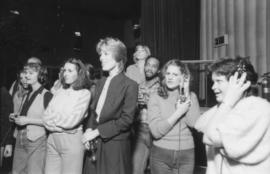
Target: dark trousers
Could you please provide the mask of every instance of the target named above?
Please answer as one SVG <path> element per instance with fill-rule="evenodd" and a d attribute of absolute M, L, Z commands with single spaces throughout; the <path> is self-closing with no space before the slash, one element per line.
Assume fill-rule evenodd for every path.
<path fill-rule="evenodd" d="M 131 147 L 130 140 L 127 139 L 123 140 L 112 140 L 105 142 L 106 141 L 102 142 L 99 138 L 99 140 L 97 144 L 97 150 L 96 155 L 97 161 L 93 164 L 87 155 L 85 161 L 83 173 L 86 174 L 131 174 L 132 167 L 131 164 Z"/>
<path fill-rule="evenodd" d="M 150 130 L 148 124 L 142 123 L 140 123 L 140 124 L 136 132 L 137 132 L 136 139 L 135 137 L 134 144 L 134 148 L 132 162 L 133 174 L 144 174 L 145 169 L 146 169 L 151 147 L 152 141 Z"/>

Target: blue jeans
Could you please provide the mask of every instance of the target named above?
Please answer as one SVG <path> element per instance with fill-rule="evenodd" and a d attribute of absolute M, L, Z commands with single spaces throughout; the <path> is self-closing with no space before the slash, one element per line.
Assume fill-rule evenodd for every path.
<path fill-rule="evenodd" d="M 27 139 L 26 134 L 22 135 L 21 132 L 19 132 L 16 139 L 16 143 L 14 151 L 14 155 L 12 173 L 15 174 L 42 174 L 44 173 L 46 149 L 46 141 L 47 137 L 45 135 L 41 137 L 34 141 Z"/>
<path fill-rule="evenodd" d="M 148 124 L 142 123 L 141 122 L 138 128 L 137 135 L 137 136 L 135 140 L 135 145 L 133 155 L 133 164 L 132 162 L 133 168 L 133 174 L 144 174 L 145 169 L 146 169 L 149 156 L 150 152 L 151 143 L 151 136 Z"/>
<path fill-rule="evenodd" d="M 171 150 L 158 147 L 153 145 L 151 149 L 150 157 L 150 161 L 151 173 L 154 174 L 193 174 L 194 167 L 195 155 L 194 149 L 181 150 L 179 151 Z"/>

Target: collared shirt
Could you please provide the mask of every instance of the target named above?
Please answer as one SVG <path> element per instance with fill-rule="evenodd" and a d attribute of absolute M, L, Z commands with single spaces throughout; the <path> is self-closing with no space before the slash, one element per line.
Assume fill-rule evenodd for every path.
<path fill-rule="evenodd" d="M 140 95 L 143 95 L 143 100 L 147 105 L 149 98 L 149 97 L 152 93 L 156 93 L 158 89 L 160 86 L 160 81 L 158 77 L 155 78 L 148 82 L 149 81 L 145 81 L 140 84 L 139 85 L 138 97 L 139 99 Z"/>
<path fill-rule="evenodd" d="M 147 106 L 149 99 L 150 95 L 157 93 L 158 89 L 160 86 L 160 80 L 158 76 L 150 81 L 145 81 L 140 84 L 139 83 L 138 100 L 138 104 L 144 103 Z M 142 122 L 147 123 L 148 121 L 147 116 L 143 116 L 143 115 L 147 115 L 147 110 L 145 109 L 141 109 L 140 116 L 141 123 Z"/>

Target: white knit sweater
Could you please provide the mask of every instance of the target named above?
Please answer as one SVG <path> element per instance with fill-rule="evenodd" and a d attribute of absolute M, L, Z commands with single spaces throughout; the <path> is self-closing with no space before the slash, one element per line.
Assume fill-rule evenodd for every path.
<path fill-rule="evenodd" d="M 237 103 L 235 107 L 233 108 L 222 122 L 217 122 L 217 128 L 216 130 L 219 134 L 219 141 L 206 144 L 207 162 L 207 174 L 269 174 L 270 170 L 270 103 L 263 99 L 258 97 L 251 96 L 243 99 Z M 209 120 L 214 117 L 217 110 L 217 106 L 215 106 L 202 115 L 197 121 L 195 125 L 196 129 L 204 133 L 208 125 Z M 222 147 L 219 147 L 221 141 Z"/>

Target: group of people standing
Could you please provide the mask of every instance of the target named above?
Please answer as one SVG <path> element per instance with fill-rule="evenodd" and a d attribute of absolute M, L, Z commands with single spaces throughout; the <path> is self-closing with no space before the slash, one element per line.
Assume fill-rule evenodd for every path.
<path fill-rule="evenodd" d="M 216 174 L 267 173 L 270 168 L 270 134 L 270 104 L 265 100 L 259 97 L 255 97 L 253 92 L 257 81 L 257 75 L 249 61 L 243 58 L 229 59 L 223 59 L 216 62 L 211 66 L 213 84 L 212 88 L 218 104 L 200 116 L 199 104 L 196 94 L 190 90 L 191 74 L 187 66 L 177 59 L 168 60 L 161 69 L 161 63 L 158 58 L 152 56 L 149 47 L 142 45 L 138 45 L 133 56 L 135 63 L 127 68 L 125 73 L 125 65 L 127 61 L 127 49 L 123 42 L 116 38 L 107 37 L 99 41 L 96 47 L 103 72 L 107 70 L 108 74 L 96 82 L 94 93 L 91 89 L 91 82 L 88 69 L 81 60 L 72 58 L 65 61 L 59 74 L 59 78 L 49 92 L 44 86 L 47 79 L 47 71 L 38 58 L 30 58 L 18 75 L 18 79 L 13 84 L 9 93 L 12 97 L 14 107 L 9 119 L 12 124 L 12 131 L 9 131 L 4 152 L 5 157 L 13 154 L 12 135 L 16 138 L 13 161 L 12 173 L 17 174 L 23 173 L 69 174 L 143 174 L 149 165 L 151 174 L 193 174 L 195 159 L 194 142 L 191 127 L 203 133 L 203 141 L 206 145 L 207 155 L 207 174 Z"/>

